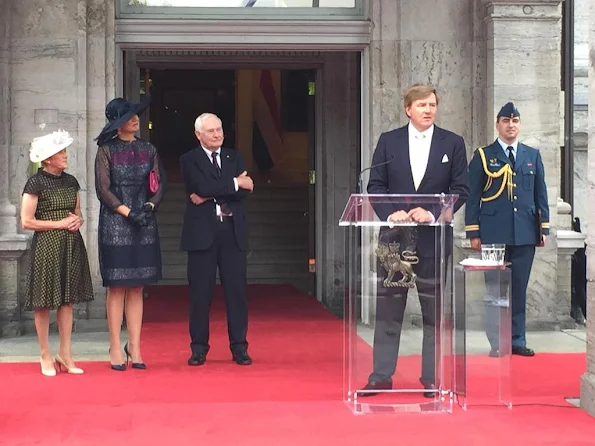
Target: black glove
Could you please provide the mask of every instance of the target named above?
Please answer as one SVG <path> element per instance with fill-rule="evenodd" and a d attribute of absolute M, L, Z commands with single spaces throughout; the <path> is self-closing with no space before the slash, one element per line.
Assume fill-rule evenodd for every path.
<path fill-rule="evenodd" d="M 146 202 L 143 206 L 142 210 L 145 212 L 150 213 L 154 211 L 155 207 L 155 205 L 151 202 Z"/>
<path fill-rule="evenodd" d="M 128 220 L 129 220 L 136 226 L 147 226 L 149 223 L 149 215 L 148 213 L 144 211 L 138 212 L 131 211 L 128 215 Z"/>

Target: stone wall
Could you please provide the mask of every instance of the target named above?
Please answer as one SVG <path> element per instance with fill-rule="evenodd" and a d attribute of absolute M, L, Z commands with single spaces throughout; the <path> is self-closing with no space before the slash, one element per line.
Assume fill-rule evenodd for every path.
<path fill-rule="evenodd" d="M 588 140 L 588 125 L 587 121 L 588 109 L 588 31 L 589 9 L 590 0 L 574 0 L 575 9 L 574 32 L 574 119 L 574 198 L 573 215 L 580 218 L 583 232 L 587 230 L 588 194 L 587 150 Z"/>
<path fill-rule="evenodd" d="M 587 239 L 587 295 L 587 306 L 590 313 L 587 324 L 587 370 L 581 381 L 581 407 L 595 416 L 595 317 L 593 317 L 593 309 L 595 309 L 595 235 L 592 230 Z M 589 104 L 589 120 L 588 133 L 589 137 L 588 148 L 588 184 L 590 197 L 595 191 L 595 64 L 595 3 L 589 2 L 589 86 L 588 90 Z M 587 219 L 591 227 L 595 227 L 595 206 L 589 204 Z"/>
<path fill-rule="evenodd" d="M 496 112 L 507 101 L 513 101 L 522 114 L 521 141 L 540 150 L 545 167 L 550 211 L 551 233 L 544 248 L 538 249 L 533 267 L 528 291 L 527 314 L 527 328 L 552 328 L 573 325 L 566 310 L 567 305 L 558 305 L 557 286 L 551 277 L 557 277 L 557 206 L 561 173 L 560 150 L 562 139 L 560 88 L 561 82 L 561 2 L 557 0 L 547 0 L 535 1 L 528 4 L 519 0 L 498 1 L 482 0 L 487 8 L 487 35 L 488 61 L 487 92 L 488 114 L 495 117 L 488 125 L 488 140 L 493 140 L 496 136 L 494 125 Z"/>
<path fill-rule="evenodd" d="M 463 135 L 470 155 L 475 147 L 491 142 L 494 137 L 494 116 L 501 105 L 509 100 L 515 101 L 523 114 L 522 140 L 541 149 L 545 163 L 554 230 L 546 248 L 540 250 L 533 271 L 529 294 L 529 326 L 561 326 L 567 322 L 557 304 L 556 283 L 549 278 L 557 276 L 556 207 L 560 174 L 560 41 L 561 13 L 559 0 L 533 0 L 529 6 L 519 0 L 398 0 L 375 0 L 369 2 L 372 27 L 371 45 L 367 52 L 370 83 L 369 100 L 364 106 L 369 139 L 362 143 L 362 164 L 368 166 L 380 132 L 406 124 L 402 101 L 402 91 L 413 82 L 431 82 L 437 87 L 440 97 L 438 124 Z M 103 289 L 100 284 L 96 250 L 98 202 L 95 196 L 93 165 L 96 147 L 93 139 L 104 124 L 103 109 L 115 91 L 114 0 L 65 0 L 61 2 L 3 0 L 2 18 L 4 38 L 0 45 L 0 221 L 0 251 L 7 253 L 9 244 L 2 242 L 9 234 L 13 259 L 0 265 L 0 279 L 16 285 L 0 292 L 0 318 L 14 318 L 19 290 L 15 276 L 23 273 L 19 257 L 27 247 L 25 238 L 18 234 L 16 216 L 28 166 L 27 153 L 31 138 L 60 127 L 72 133 L 76 140 L 69 152 L 70 170 L 81 183 L 82 208 L 86 218 L 84 231 L 97 293 L 96 302 L 80 307 L 78 321 L 104 317 Z M 334 214 L 353 184 L 358 159 L 351 157 L 325 159 L 341 178 L 328 176 L 330 190 L 334 191 Z M 323 287 L 329 297 L 342 291 L 342 259 L 332 253 L 340 233 L 334 229 L 324 248 L 328 254 Z M 331 83 L 323 87 L 323 95 L 357 99 L 357 85 L 339 86 Z M 353 128 L 358 111 L 354 109 L 329 118 L 341 126 Z M 461 232 L 463 212 L 458 213 L 455 224 L 457 232 Z M 345 133 L 346 141 L 357 141 L 357 135 Z M 355 58 L 346 65 L 357 71 Z M 329 55 L 329 67 L 333 58 L 345 56 Z M 337 144 L 336 140 L 329 139 L 325 144 Z M 330 70 L 326 79 L 333 79 Z"/>
<path fill-rule="evenodd" d="M 95 302 L 77 307 L 77 322 L 82 326 L 85 320 L 105 316 L 103 297 L 104 292 L 98 281 L 99 274 L 97 260 L 97 201 L 94 189 L 93 161 L 96 149 L 93 139 L 104 124 L 103 110 L 107 99 L 113 97 L 115 72 L 113 39 L 114 33 L 114 2 L 107 0 L 67 0 L 57 3 L 35 0 L 24 2 L 4 1 L 2 20 L 10 20 L 10 38 L 2 40 L 2 79 L 9 77 L 9 83 L 2 82 L 3 106 L 0 110 L 7 110 L 5 97 L 9 98 L 9 113 L 1 121 L 10 123 L 7 131 L 4 124 L 0 167 L 1 191 L 9 191 L 7 196 L 0 195 L 0 203 L 4 202 L 2 214 L 11 206 L 19 208 L 22 190 L 26 181 L 29 166 L 28 147 L 32 138 L 61 128 L 71 133 L 75 141 L 69 149 L 69 172 L 77 178 L 81 186 L 81 206 L 86 222 L 81 231 L 88 249 L 97 298 Z M 0 235 L 10 233 L 12 224 L 3 217 Z"/>
<path fill-rule="evenodd" d="M 379 0 L 370 3 L 370 17 L 374 24 L 370 53 L 371 105 L 369 122 L 370 139 L 362 156 L 365 166 L 369 163 L 377 140 L 381 132 L 403 125 L 407 122 L 402 103 L 402 91 L 414 82 L 429 82 L 437 87 L 440 97 L 437 124 L 462 135 L 467 145 L 469 159 L 476 147 L 490 143 L 496 138 L 495 117 L 503 103 L 514 101 L 523 116 L 521 138 L 524 142 L 541 150 L 546 170 L 552 228 L 546 247 L 539 250 L 534 263 L 528 294 L 528 326 L 533 329 L 572 326 L 566 303 L 560 306 L 556 283 L 549 278 L 557 276 L 557 246 L 556 233 L 557 199 L 559 195 L 561 128 L 560 103 L 561 2 L 557 0 L 532 1 L 530 5 L 518 0 L 497 1 L 447 0 L 436 2 L 428 0 L 407 1 Z M 459 234 L 458 246 L 464 249 L 468 242 L 461 240 L 463 212 L 459 212 L 455 221 L 455 229 Z M 407 310 L 411 314 L 419 312 L 412 298 Z M 459 249 L 455 254 L 455 262 L 465 254 Z M 373 245 L 373 233 L 366 236 Z"/>

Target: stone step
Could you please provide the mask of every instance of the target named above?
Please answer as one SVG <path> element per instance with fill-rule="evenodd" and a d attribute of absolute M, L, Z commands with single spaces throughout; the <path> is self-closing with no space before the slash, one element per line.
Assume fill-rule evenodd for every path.
<path fill-rule="evenodd" d="M 276 265 L 248 265 L 247 275 L 251 280 L 258 279 L 264 280 L 284 278 L 285 279 L 302 279 L 308 276 L 308 265 L 306 264 L 301 267 L 294 265 L 274 264 Z M 163 276 L 168 279 L 186 279 L 187 275 L 187 271 L 185 266 L 164 264 L 162 268 Z"/>
<path fill-rule="evenodd" d="M 286 232 L 271 232 L 267 233 L 263 231 L 259 233 L 251 230 L 248 239 L 248 244 L 250 248 L 259 249 L 277 249 L 298 248 L 307 249 L 308 245 L 308 236 L 307 232 L 288 231 Z M 179 249 L 180 241 L 180 236 L 170 235 L 160 238 L 162 250 L 175 250 Z"/>
<path fill-rule="evenodd" d="M 249 250 L 247 254 L 248 265 L 264 265 L 275 264 L 294 265 L 300 268 L 308 263 L 308 255 L 307 251 L 301 250 L 273 251 L 263 250 Z M 170 265 L 187 265 L 187 253 L 183 251 L 162 251 L 162 259 L 167 260 L 162 263 Z"/>
<path fill-rule="evenodd" d="M 304 212 L 308 211 L 309 201 L 307 198 L 303 199 L 293 199 L 275 198 L 273 199 L 264 199 L 262 200 L 252 199 L 245 201 L 245 208 L 249 215 L 252 212 L 269 212 L 273 213 L 302 210 Z M 186 203 L 180 199 L 178 200 L 165 201 L 160 204 L 158 215 L 169 213 L 175 213 L 183 215 L 186 208 Z"/>
<path fill-rule="evenodd" d="M 290 194 L 303 194 L 308 192 L 310 186 L 306 184 L 269 184 L 264 183 L 260 184 L 256 184 L 255 189 L 250 196 L 263 195 Z M 167 198 L 172 195 L 183 195 L 187 192 L 183 183 L 168 183 L 167 186 L 165 198 Z"/>
<path fill-rule="evenodd" d="M 288 283 L 303 284 L 308 282 L 308 256 L 309 222 L 307 213 L 309 206 L 309 190 L 307 185 L 281 187 L 262 184 L 246 201 L 249 252 L 248 259 L 248 282 L 260 281 L 262 283 Z M 168 283 L 180 282 L 186 283 L 186 271 L 187 253 L 179 250 L 181 231 L 186 204 L 185 189 L 181 183 L 168 184 L 165 199 L 161 204 L 157 215 L 162 251 L 163 273 Z"/>
<path fill-rule="evenodd" d="M 288 220 L 278 221 L 274 219 L 269 219 L 256 223 L 248 220 L 248 234 L 249 238 L 256 238 L 268 235 L 273 237 L 277 236 L 294 237 L 297 239 L 307 238 L 309 230 L 308 221 L 294 220 Z M 158 220 L 159 235 L 162 239 L 170 237 L 179 239 L 181 235 L 181 224 L 163 224 Z"/>
<path fill-rule="evenodd" d="M 297 278 L 289 278 L 279 277 L 263 279 L 259 279 L 247 278 L 247 285 L 254 284 L 288 284 L 293 285 L 302 290 L 306 284 L 307 285 L 309 279 L 307 275 L 303 277 Z M 176 278 L 172 279 L 168 278 L 167 279 L 163 279 L 157 283 L 157 286 L 178 285 L 188 285 L 188 282 L 186 278 Z M 218 279 L 216 283 L 220 283 Z"/>
<path fill-rule="evenodd" d="M 291 239 L 281 239 L 275 238 L 275 239 L 265 238 L 255 240 L 251 239 L 248 240 L 248 250 L 259 250 L 278 251 L 282 252 L 289 251 L 300 251 L 307 252 L 308 248 L 307 240 L 302 243 L 297 243 Z M 170 238 L 161 239 L 161 249 L 162 253 L 167 252 L 176 252 L 180 250 L 180 241 L 179 237 L 168 237 Z"/>
<path fill-rule="evenodd" d="M 265 222 L 273 222 L 300 221 L 308 221 L 307 210 L 299 209 L 292 209 L 282 213 L 273 211 L 249 211 L 247 216 L 249 225 L 250 224 Z M 184 219 L 184 211 L 164 211 L 160 209 L 157 215 L 157 222 L 160 225 L 176 225 L 181 226 Z"/>

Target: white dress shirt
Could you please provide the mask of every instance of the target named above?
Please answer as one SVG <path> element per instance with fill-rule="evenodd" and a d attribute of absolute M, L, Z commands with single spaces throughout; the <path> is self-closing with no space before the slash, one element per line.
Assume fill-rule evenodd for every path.
<path fill-rule="evenodd" d="M 429 157 L 432 138 L 434 130 L 434 125 L 422 132 L 419 132 L 410 122 L 408 126 L 409 144 L 410 165 L 416 191 L 419 187 L 426 172 Z"/>
<path fill-rule="evenodd" d="M 222 168 L 221 155 L 221 148 L 218 148 L 215 152 L 217 155 L 217 162 L 219 166 L 220 170 Z M 202 146 L 201 146 L 211 162 L 212 164 L 213 162 L 212 151 L 209 150 Z M 216 207 L 216 214 L 217 216 L 221 216 L 222 214 L 220 206 L 215 199 Z M 238 183 L 236 178 L 233 178 L 235 189 L 237 192 L 238 190 Z M 230 213 L 229 216 L 230 216 L 234 214 Z"/>
<path fill-rule="evenodd" d="M 410 122 L 408 126 L 409 147 L 410 165 L 416 191 L 419 187 L 424 177 L 426 172 L 434 129 L 434 124 L 423 132 L 419 132 Z M 435 223 L 435 218 L 433 214 L 429 212 L 431 219 L 431 223 Z"/>

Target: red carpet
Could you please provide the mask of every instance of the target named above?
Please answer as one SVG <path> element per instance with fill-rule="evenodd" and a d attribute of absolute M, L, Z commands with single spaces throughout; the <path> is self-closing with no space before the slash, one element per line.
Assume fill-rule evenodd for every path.
<path fill-rule="evenodd" d="M 41 376 L 38 364 L 0 364 L 0 445 L 7 445 L 192 445 L 197 443 L 221 446 L 322 445 L 475 445 L 595 445 L 595 419 L 566 404 L 563 397 L 579 395 L 579 378 L 585 368 L 585 354 L 540 354 L 533 358 L 514 358 L 513 365 L 515 401 L 540 404 L 515 407 L 512 411 L 502 407 L 474 407 L 467 411 L 457 410 L 453 415 L 409 414 L 354 416 L 341 401 L 342 375 L 342 323 L 313 299 L 285 286 L 255 286 L 250 290 L 250 353 L 256 362 L 250 367 L 240 367 L 230 361 L 223 305 L 220 298 L 214 302 L 211 329 L 212 343 L 206 366 L 188 368 L 187 291 L 183 288 L 167 287 L 153 289 L 147 302 L 143 338 L 143 356 L 149 367 L 147 371 L 128 370 L 124 373 L 112 372 L 106 363 L 80 363 L 87 372 L 82 376 L 59 375 L 55 379 Z M 413 365 L 417 358 L 407 358 Z M 399 368 L 409 368 L 402 361 Z M 482 367 L 480 361 L 472 367 Z"/>

